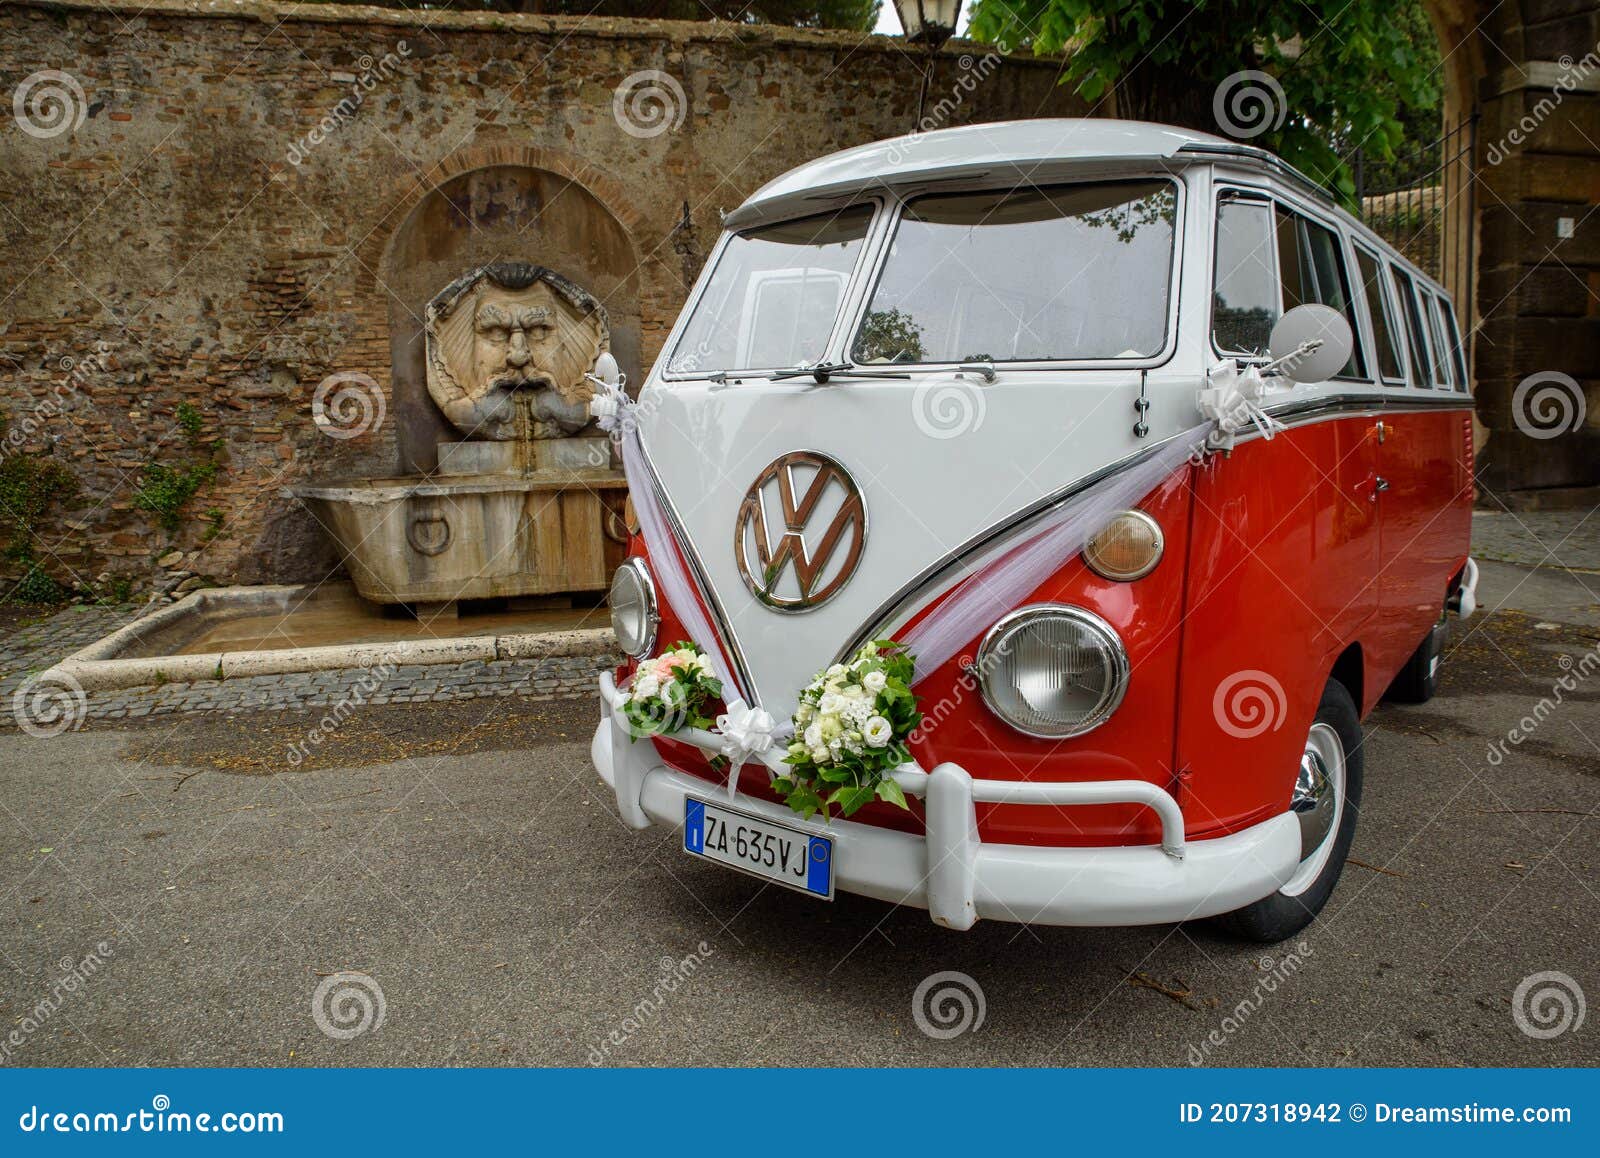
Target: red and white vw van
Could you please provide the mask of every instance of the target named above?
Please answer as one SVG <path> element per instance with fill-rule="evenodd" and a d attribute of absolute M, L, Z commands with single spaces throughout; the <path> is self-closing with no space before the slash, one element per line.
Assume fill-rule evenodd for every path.
<path fill-rule="evenodd" d="M 1472 397 L 1455 309 L 1445 290 L 1270 153 L 1189 130 L 1110 120 L 1039 120 L 958 128 L 859 147 L 806 164 L 764 186 L 735 211 L 634 406 L 633 500 L 666 529 L 635 536 L 612 590 L 613 627 L 630 661 L 603 684 L 592 758 L 629 824 L 684 826 L 685 851 L 822 898 L 841 890 L 926 909 L 937 923 L 963 930 L 980 918 L 1068 925 L 1132 925 L 1219 916 L 1242 936 L 1273 941 L 1303 928 L 1326 902 L 1347 857 L 1365 785 L 1361 720 L 1383 696 L 1422 701 L 1435 690 L 1448 608 L 1471 614 Z M 915 654 L 919 723 L 893 776 L 907 803 L 876 799 L 847 818 L 799 815 L 779 799 L 785 748 L 740 739 L 729 788 L 728 740 L 708 726 L 640 737 L 621 712 L 638 663 L 689 639 L 722 663 L 724 700 L 787 722 L 804 687 L 875 640 L 904 640 Z M 1343 336 L 1301 344 L 1301 366 L 1273 340 L 1309 307 Z M 1208 424 L 1207 391 L 1243 376 L 1248 421 Z M 1089 511 L 1094 525 L 1052 540 L 1070 510 Z"/>

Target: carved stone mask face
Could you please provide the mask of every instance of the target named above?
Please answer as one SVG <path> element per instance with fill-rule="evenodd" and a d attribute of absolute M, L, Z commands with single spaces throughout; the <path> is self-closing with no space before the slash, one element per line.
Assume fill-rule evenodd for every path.
<path fill-rule="evenodd" d="M 553 332 L 553 316 L 549 306 L 526 304 L 525 293 L 514 294 L 491 286 L 483 292 L 476 306 L 474 318 L 473 380 L 492 389 L 556 385 L 545 354 Z"/>
<path fill-rule="evenodd" d="M 578 431 L 589 422 L 587 404 L 593 389 L 584 376 L 608 345 L 609 332 L 603 307 L 586 292 L 545 268 L 511 264 L 483 267 L 464 275 L 431 300 L 426 311 L 427 386 L 444 415 L 468 438 L 508 439 L 518 436 L 518 413 L 533 413 L 538 421 L 533 437 L 553 437 Z"/>

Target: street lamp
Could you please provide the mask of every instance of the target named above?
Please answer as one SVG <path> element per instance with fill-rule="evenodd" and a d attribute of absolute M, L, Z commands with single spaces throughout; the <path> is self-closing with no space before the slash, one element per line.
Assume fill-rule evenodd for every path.
<path fill-rule="evenodd" d="M 925 44 L 934 52 L 945 43 L 956 30 L 962 0 L 894 0 L 896 10 L 907 40 Z"/>
<path fill-rule="evenodd" d="M 936 53 L 950 38 L 956 30 L 962 0 L 893 0 L 907 41 L 924 45 L 927 51 L 920 84 L 915 123 L 912 128 L 913 133 L 923 131 L 923 111 Z"/>

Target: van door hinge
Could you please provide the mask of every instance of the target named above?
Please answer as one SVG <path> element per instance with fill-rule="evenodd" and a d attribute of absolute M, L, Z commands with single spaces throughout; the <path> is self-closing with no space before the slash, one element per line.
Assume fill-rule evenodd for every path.
<path fill-rule="evenodd" d="M 1133 405 L 1138 415 L 1138 419 L 1132 429 L 1136 438 L 1143 438 L 1148 436 L 1150 429 L 1147 420 L 1147 413 L 1151 405 L 1147 395 L 1147 386 L 1148 370 L 1141 370 L 1140 387 L 1140 395 Z"/>

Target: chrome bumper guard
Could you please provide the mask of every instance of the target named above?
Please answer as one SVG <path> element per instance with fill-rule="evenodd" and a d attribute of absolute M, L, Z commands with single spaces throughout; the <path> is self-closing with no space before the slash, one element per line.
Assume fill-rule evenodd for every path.
<path fill-rule="evenodd" d="M 1135 780 L 1065 783 L 975 779 L 956 763 L 945 762 L 928 771 L 911 763 L 893 773 L 903 791 L 924 801 L 925 837 L 848 821 L 804 821 L 785 807 L 751 797 L 739 797 L 736 806 L 760 817 L 832 838 L 837 888 L 928 909 L 934 922 L 964 931 L 981 918 L 1068 925 L 1135 925 L 1179 921 L 1227 912 L 1272 893 L 1292 876 L 1300 855 L 1299 821 L 1289 811 L 1228 837 L 1185 843 L 1183 816 L 1174 797 L 1154 784 Z M 590 751 L 602 779 L 615 791 L 620 816 L 633 828 L 683 824 L 685 795 L 719 791 L 711 784 L 668 767 L 648 741 L 635 742 L 617 708 L 618 688 L 608 672 L 599 680 L 602 714 Z M 1156 811 L 1162 826 L 1162 846 L 1046 847 L 986 844 L 977 836 L 976 803 L 1063 806 L 1136 803 Z M 672 737 L 715 754 L 720 739 L 701 729 L 684 729 Z M 785 771 L 780 749 L 762 760 L 775 773 Z"/>

